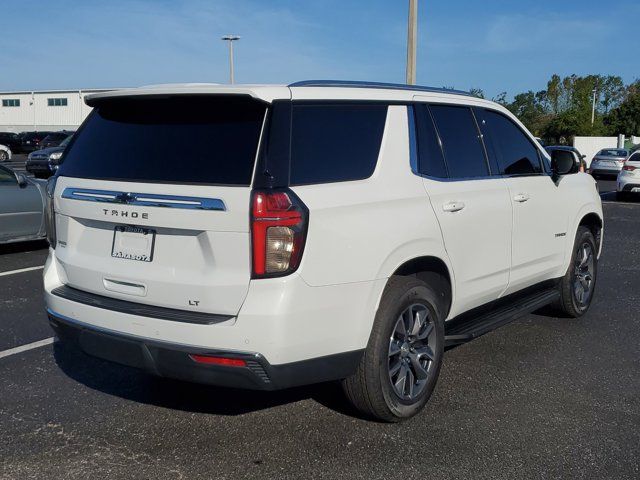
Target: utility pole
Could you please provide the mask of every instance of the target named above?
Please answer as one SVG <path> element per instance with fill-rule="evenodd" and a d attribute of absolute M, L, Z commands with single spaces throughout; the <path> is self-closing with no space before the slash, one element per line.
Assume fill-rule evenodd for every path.
<path fill-rule="evenodd" d="M 406 83 L 412 85 L 416 84 L 416 62 L 417 40 L 417 22 L 418 0 L 409 0 L 408 30 L 407 39 L 407 54 L 406 77 Z"/>
<path fill-rule="evenodd" d="M 593 92 L 592 90 L 593 95 L 592 110 L 591 124 L 592 126 L 594 125 L 595 117 L 595 112 L 596 98 L 596 94 L 597 90 L 594 86 Z"/>
<path fill-rule="evenodd" d="M 233 46 L 233 42 L 238 40 L 242 37 L 235 35 L 226 35 L 221 38 L 224 41 L 228 41 L 229 49 L 229 57 L 230 79 L 230 84 L 234 84 L 234 67 Z"/>

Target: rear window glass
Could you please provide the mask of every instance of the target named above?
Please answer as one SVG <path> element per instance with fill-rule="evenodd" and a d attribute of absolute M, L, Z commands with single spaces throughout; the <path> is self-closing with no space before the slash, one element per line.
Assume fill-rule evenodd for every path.
<path fill-rule="evenodd" d="M 626 157 L 628 153 L 626 150 L 614 149 L 604 149 L 599 152 L 598 155 L 603 156 L 625 157 Z"/>
<path fill-rule="evenodd" d="M 146 182 L 211 184 L 222 185 L 250 185 L 254 163 L 266 106 L 258 101 L 243 97 L 237 98 L 205 96 L 176 96 L 127 99 L 111 99 L 96 107 L 70 144 L 59 171 L 61 176 Z"/>
<path fill-rule="evenodd" d="M 290 183 L 294 185 L 347 181 L 368 178 L 375 170 L 386 120 L 387 106 L 374 104 L 294 104 L 292 116 L 291 147 L 291 164 Z"/>

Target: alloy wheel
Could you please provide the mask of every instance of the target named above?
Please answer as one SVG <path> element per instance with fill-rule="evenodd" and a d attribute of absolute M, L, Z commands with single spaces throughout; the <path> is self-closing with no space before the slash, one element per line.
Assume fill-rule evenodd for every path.
<path fill-rule="evenodd" d="M 427 306 L 422 304 L 412 304 L 404 310 L 398 318 L 390 337 L 388 355 L 388 376 L 394 391 L 402 400 L 412 401 L 418 397 L 425 388 L 435 361 L 436 340 L 434 321 Z"/>
<path fill-rule="evenodd" d="M 592 245 L 588 242 L 584 242 L 578 248 L 575 259 L 574 270 L 574 275 L 573 290 L 575 299 L 578 305 L 582 308 L 588 305 L 593 291 L 595 276 L 595 258 Z"/>

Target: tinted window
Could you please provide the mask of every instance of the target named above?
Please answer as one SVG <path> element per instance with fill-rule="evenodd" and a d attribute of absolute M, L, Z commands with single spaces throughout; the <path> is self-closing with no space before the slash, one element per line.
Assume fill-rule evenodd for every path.
<path fill-rule="evenodd" d="M 637 153 L 632 154 L 628 160 L 630 162 L 640 162 L 640 152 L 635 152 Z"/>
<path fill-rule="evenodd" d="M 496 112 L 485 110 L 483 113 L 483 123 L 486 123 L 486 132 L 488 132 L 495 151 L 501 173 L 508 175 L 516 175 L 541 173 L 541 166 L 537 149 L 529 139 L 516 124 L 506 117 Z"/>
<path fill-rule="evenodd" d="M 415 106 L 416 127 L 418 150 L 418 169 L 421 174 L 437 178 L 445 178 L 448 176 L 441 147 L 439 141 L 428 107 L 422 103 Z"/>
<path fill-rule="evenodd" d="M 292 116 L 291 149 L 291 184 L 298 185 L 302 184 L 321 183 L 355 180 L 367 178 L 373 173 L 376 165 L 385 124 L 387 109 L 386 105 L 362 104 L 306 105 L 294 104 Z"/>
<path fill-rule="evenodd" d="M 177 96 L 168 98 L 113 99 L 97 106 L 70 143 L 60 170 L 60 175 L 91 178 L 157 182 L 218 184 L 225 185 L 250 185 L 256 152 L 265 110 L 264 104 L 247 98 L 227 98 L 200 96 Z"/>
<path fill-rule="evenodd" d="M 602 156 L 627 157 L 628 153 L 626 150 L 620 149 L 605 149 L 600 151 L 597 155 Z"/>
<path fill-rule="evenodd" d="M 489 172 L 485 157 L 484 151 L 473 115 L 470 108 L 452 106 L 432 105 L 430 108 L 439 133 L 450 178 L 466 178 L 488 176 Z"/>

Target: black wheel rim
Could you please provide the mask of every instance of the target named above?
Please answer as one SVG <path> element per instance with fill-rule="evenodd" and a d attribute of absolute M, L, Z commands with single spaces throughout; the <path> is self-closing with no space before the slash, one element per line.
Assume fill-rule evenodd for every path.
<path fill-rule="evenodd" d="M 595 279 L 595 257 L 593 248 L 590 242 L 584 242 L 577 248 L 574 265 L 574 277 L 573 288 L 574 298 L 577 304 L 581 308 L 585 308 L 589 303 L 592 296 Z"/>
<path fill-rule="evenodd" d="M 388 376 L 393 390 L 398 397 L 405 401 L 413 401 L 424 391 L 432 372 L 435 360 L 436 342 L 436 337 L 434 320 L 428 307 L 423 304 L 416 303 L 409 306 L 399 316 L 390 337 L 388 355 Z"/>

